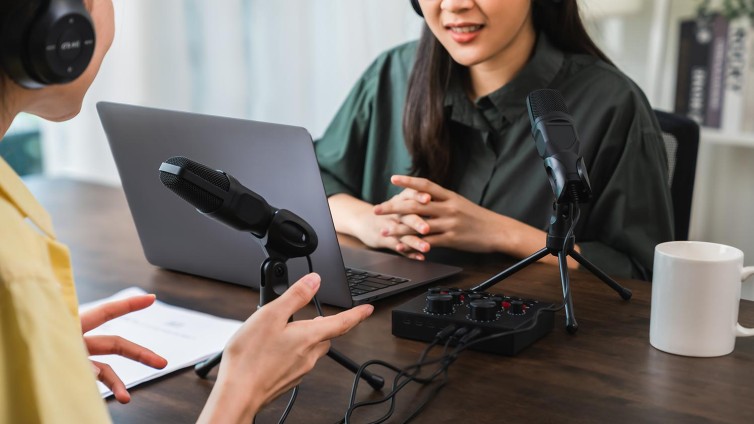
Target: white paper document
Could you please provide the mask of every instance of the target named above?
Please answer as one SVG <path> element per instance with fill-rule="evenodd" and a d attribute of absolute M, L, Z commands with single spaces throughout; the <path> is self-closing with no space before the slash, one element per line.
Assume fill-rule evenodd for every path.
<path fill-rule="evenodd" d="M 87 335 L 117 335 L 143 346 L 166 358 L 168 363 L 165 369 L 157 370 L 129 359 L 115 355 L 93 356 L 94 360 L 109 364 L 128 388 L 169 373 L 195 364 L 222 350 L 229 339 L 241 327 L 242 321 L 226 319 L 166 304 L 158 300 L 151 306 L 143 310 L 131 313 L 108 322 L 87 333 Z M 141 289 L 133 287 L 121 291 L 108 298 L 80 305 L 79 309 L 83 311 L 105 302 L 147 293 Z M 100 392 L 104 398 L 113 394 L 104 384 L 98 382 Z"/>

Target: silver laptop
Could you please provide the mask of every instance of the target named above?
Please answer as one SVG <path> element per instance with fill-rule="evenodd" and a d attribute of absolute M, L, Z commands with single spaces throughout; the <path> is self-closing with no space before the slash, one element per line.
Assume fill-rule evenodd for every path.
<path fill-rule="evenodd" d="M 309 133 L 304 128 L 251 121 L 101 102 L 97 106 L 146 258 L 154 266 L 243 285 L 258 289 L 260 281 L 260 265 L 265 259 L 264 249 L 253 235 L 235 230 L 204 216 L 161 184 L 158 169 L 162 162 L 173 156 L 182 156 L 234 176 L 239 182 L 260 195 L 272 206 L 289 210 L 305 219 L 316 231 L 319 241 L 318 248 L 311 257 L 314 271 L 323 276 L 318 298 L 325 303 L 342 307 L 368 302 L 458 273 L 460 268 L 435 263 L 414 261 L 396 255 L 339 246 Z M 309 271 L 304 257 L 287 261 L 291 283 Z"/>

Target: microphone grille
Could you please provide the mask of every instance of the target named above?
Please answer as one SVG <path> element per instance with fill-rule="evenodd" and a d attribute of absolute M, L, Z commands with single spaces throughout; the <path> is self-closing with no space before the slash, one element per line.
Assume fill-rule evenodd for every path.
<path fill-rule="evenodd" d="M 540 89 L 530 93 L 528 97 L 532 118 L 536 119 L 543 115 L 552 112 L 560 112 L 568 114 L 569 113 L 564 100 L 560 92 L 552 89 Z"/>
<path fill-rule="evenodd" d="M 164 185 L 184 200 L 191 204 L 203 213 L 210 213 L 219 209 L 222 204 L 222 199 L 174 174 L 168 172 L 160 171 L 160 180 Z M 164 162 L 192 172 L 204 180 L 228 192 L 230 183 L 226 175 L 219 171 L 215 170 L 184 157 L 178 156 L 172 157 Z"/>

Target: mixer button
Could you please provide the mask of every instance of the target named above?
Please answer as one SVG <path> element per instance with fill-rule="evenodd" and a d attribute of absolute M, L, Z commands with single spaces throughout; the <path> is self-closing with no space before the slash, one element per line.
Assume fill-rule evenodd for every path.
<path fill-rule="evenodd" d="M 426 300 L 426 312 L 431 314 L 444 315 L 453 314 L 453 299 L 451 295 L 447 294 L 428 294 Z"/>

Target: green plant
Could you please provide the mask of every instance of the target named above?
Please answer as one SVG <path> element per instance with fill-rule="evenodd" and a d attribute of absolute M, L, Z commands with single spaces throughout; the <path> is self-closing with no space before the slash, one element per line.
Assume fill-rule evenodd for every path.
<path fill-rule="evenodd" d="M 711 6 L 711 0 L 700 0 L 697 9 L 699 16 L 707 16 L 713 13 L 720 13 L 731 21 L 738 18 L 748 17 L 751 23 L 754 24 L 754 0 L 722 0 L 722 4 L 719 6 Z"/>

